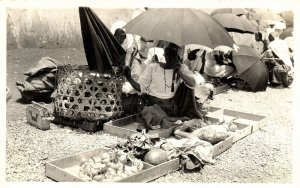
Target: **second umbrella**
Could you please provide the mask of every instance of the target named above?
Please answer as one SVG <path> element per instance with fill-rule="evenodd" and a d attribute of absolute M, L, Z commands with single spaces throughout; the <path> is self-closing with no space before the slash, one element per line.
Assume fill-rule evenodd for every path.
<path fill-rule="evenodd" d="M 233 51 L 232 57 L 233 59 L 233 64 L 235 65 L 238 75 L 238 77 L 242 79 L 249 84 L 253 91 L 263 91 L 266 89 L 268 81 L 268 71 L 266 66 L 259 58 L 259 56 L 257 52 L 252 48 L 248 46 L 244 45 L 240 45 L 240 50 L 239 48 L 238 52 Z"/>
<path fill-rule="evenodd" d="M 257 30 L 254 24 L 251 23 L 248 19 L 244 17 L 240 17 L 233 14 L 219 14 L 212 16 L 223 25 L 228 32 L 248 33 L 252 33 L 253 34 L 257 32 Z"/>
<path fill-rule="evenodd" d="M 184 46 L 188 44 L 198 44 L 203 46 L 206 50 L 213 49 L 220 46 L 226 46 L 232 49 L 235 49 L 235 43 L 231 37 L 222 25 L 217 21 L 209 15 L 200 10 L 196 9 L 152 9 L 144 13 L 143 13 L 126 24 L 124 28 L 127 33 L 136 34 L 142 36 L 148 40 L 162 40 L 174 43 L 180 46 Z"/>

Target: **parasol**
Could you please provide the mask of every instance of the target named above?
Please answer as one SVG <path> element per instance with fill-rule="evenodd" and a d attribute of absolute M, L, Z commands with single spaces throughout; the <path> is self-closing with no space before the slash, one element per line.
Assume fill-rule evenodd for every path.
<path fill-rule="evenodd" d="M 217 21 L 209 15 L 200 10 L 196 9 L 185 9 L 179 8 L 177 9 L 152 9 L 148 11 L 143 13 L 132 20 L 125 25 L 124 30 L 128 33 L 139 35 L 143 37 L 147 40 L 162 40 L 166 41 L 171 42 L 180 46 L 184 46 L 188 44 L 197 44 L 202 45 L 204 49 L 209 51 L 216 48 L 216 47 L 225 46 L 231 49 L 235 49 L 236 47 L 235 43 L 231 37 L 222 25 Z"/>
<path fill-rule="evenodd" d="M 233 52 L 232 56 L 233 60 L 233 64 L 235 65 L 238 75 L 238 77 L 242 79 L 249 84 L 253 91 L 262 91 L 266 90 L 267 85 L 268 81 L 268 71 L 266 65 L 261 61 L 257 52 L 252 48 L 248 46 L 244 45 L 240 45 L 239 48 L 238 52 L 234 51 Z"/>

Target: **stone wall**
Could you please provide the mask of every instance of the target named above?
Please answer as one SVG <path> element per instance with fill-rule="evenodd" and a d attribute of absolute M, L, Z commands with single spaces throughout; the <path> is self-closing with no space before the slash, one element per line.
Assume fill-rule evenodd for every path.
<path fill-rule="evenodd" d="M 7 9 L 7 49 L 26 48 L 69 48 L 67 47 L 76 48 L 83 48 L 82 40 L 78 8 L 70 8 L 66 9 Z M 118 20 L 129 21 L 131 18 L 133 13 L 133 9 L 92 9 L 102 21 L 109 29 L 114 22 Z"/>

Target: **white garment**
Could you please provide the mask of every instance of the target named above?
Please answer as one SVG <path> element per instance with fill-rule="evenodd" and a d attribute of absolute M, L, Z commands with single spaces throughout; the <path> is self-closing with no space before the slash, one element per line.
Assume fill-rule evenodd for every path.
<path fill-rule="evenodd" d="M 212 54 L 211 52 L 206 54 L 206 62 L 204 68 L 204 72 L 208 75 L 212 77 L 220 77 L 220 78 L 229 76 L 230 75 L 235 71 L 233 67 L 228 65 L 222 65 L 218 64 L 213 56 L 213 52 Z"/>
<path fill-rule="evenodd" d="M 272 27 L 276 30 L 277 29 L 281 30 L 286 29 L 286 25 L 285 22 L 280 21 L 276 21 L 274 27 Z"/>
<path fill-rule="evenodd" d="M 127 50 L 129 49 L 133 46 L 134 40 L 134 39 L 133 35 L 129 34 L 126 34 L 126 38 L 121 45 L 122 47 L 125 51 L 129 51 Z"/>
<path fill-rule="evenodd" d="M 197 71 L 195 72 L 194 73 L 196 84 L 197 85 L 201 85 L 205 84 L 205 80 L 203 76 L 198 72 Z"/>
<path fill-rule="evenodd" d="M 114 22 L 112 25 L 110 30 L 113 35 L 117 29 L 122 28 L 126 25 L 126 22 L 122 20 L 117 20 L 119 21 Z"/>
<path fill-rule="evenodd" d="M 156 47 L 152 47 L 150 48 L 149 48 L 147 60 L 152 60 L 152 59 L 155 54 L 158 58 L 159 62 L 165 62 L 164 51 L 164 50 L 165 49 Z"/>
<path fill-rule="evenodd" d="M 202 62 L 202 58 L 200 54 L 199 56 L 200 52 L 198 55 L 198 52 L 197 51 L 196 58 L 195 60 L 189 60 L 187 59 L 183 62 L 188 66 L 189 70 L 190 70 L 194 72 L 195 71 L 199 72 L 203 64 Z"/>
<path fill-rule="evenodd" d="M 289 53 L 288 45 L 286 41 L 279 39 L 275 39 L 274 41 L 270 42 L 269 47 L 285 64 L 286 65 L 291 67 L 292 70 L 293 68 Z"/>
<path fill-rule="evenodd" d="M 174 92 L 171 91 L 172 82 L 173 74 L 173 69 L 164 69 L 157 63 L 153 63 L 148 65 L 144 71 L 140 76 L 138 82 L 140 84 L 142 93 L 146 93 L 152 96 L 163 99 L 169 99 L 175 96 L 175 92 L 182 81 L 181 77 L 178 81 L 175 81 L 174 86 Z M 182 67 L 183 70 L 188 70 L 187 66 L 183 64 Z"/>
<path fill-rule="evenodd" d="M 128 81 L 127 81 L 123 83 L 122 88 L 122 92 L 128 94 L 132 94 L 137 93 L 137 92 Z"/>

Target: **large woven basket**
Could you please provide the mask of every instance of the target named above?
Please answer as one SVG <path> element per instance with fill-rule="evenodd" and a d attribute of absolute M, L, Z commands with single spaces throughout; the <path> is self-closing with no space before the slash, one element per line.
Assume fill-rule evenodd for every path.
<path fill-rule="evenodd" d="M 121 96 L 121 91 L 123 79 L 109 74 L 101 74 L 89 71 L 88 67 L 86 66 L 63 65 L 58 67 L 57 84 L 57 94 L 54 101 L 54 114 L 60 116 L 70 118 L 70 119 L 95 121 L 100 120 L 107 120 L 122 115 Z"/>

